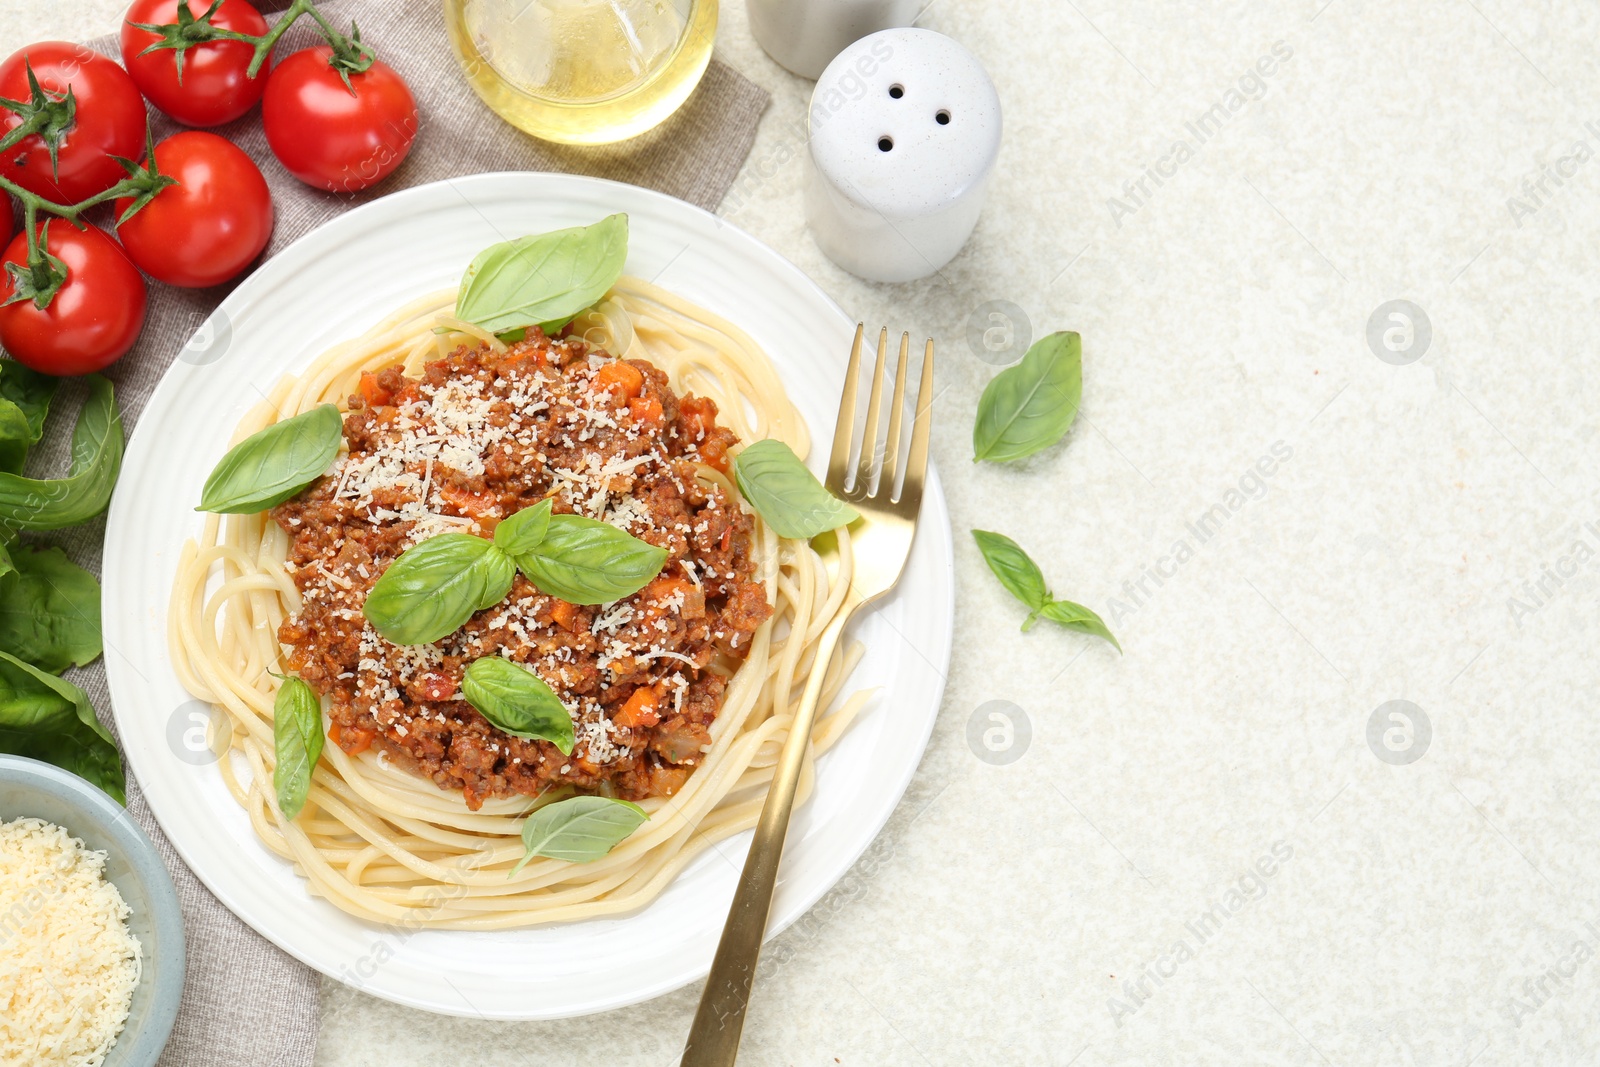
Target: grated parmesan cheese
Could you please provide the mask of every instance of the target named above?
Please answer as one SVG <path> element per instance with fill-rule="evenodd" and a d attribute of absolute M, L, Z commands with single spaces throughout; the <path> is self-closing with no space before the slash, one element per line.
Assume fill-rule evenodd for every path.
<path fill-rule="evenodd" d="M 0 824 L 0 1009 L 0 1067 L 99 1067 L 125 1025 L 141 969 L 141 945 L 126 929 L 130 910 L 115 887 L 103 877 L 107 854 L 89 850 L 62 828 L 34 817 Z"/>

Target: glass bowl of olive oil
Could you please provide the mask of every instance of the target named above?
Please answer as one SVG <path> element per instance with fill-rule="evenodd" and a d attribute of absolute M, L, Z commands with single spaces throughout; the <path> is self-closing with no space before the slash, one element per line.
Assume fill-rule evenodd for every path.
<path fill-rule="evenodd" d="M 711 57 L 718 15 L 718 0 L 444 0 L 446 22 L 453 47 L 469 83 L 490 108 L 523 131 L 541 139 L 572 144 L 601 144 L 623 140 L 653 128 L 679 108 L 700 81 Z"/>

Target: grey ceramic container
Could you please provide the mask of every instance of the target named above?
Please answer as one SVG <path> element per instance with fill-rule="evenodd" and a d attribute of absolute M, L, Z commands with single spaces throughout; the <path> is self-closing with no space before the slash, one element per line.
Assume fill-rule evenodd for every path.
<path fill-rule="evenodd" d="M 23 817 L 39 818 L 62 827 L 91 849 L 108 853 L 105 873 L 130 908 L 129 929 L 142 945 L 142 976 L 133 996 L 128 1022 L 104 1062 L 104 1067 L 154 1067 L 170 1035 L 184 987 L 185 945 L 182 915 L 171 877 L 153 843 L 116 801 L 82 779 L 51 764 L 0 753 L 0 823 Z"/>

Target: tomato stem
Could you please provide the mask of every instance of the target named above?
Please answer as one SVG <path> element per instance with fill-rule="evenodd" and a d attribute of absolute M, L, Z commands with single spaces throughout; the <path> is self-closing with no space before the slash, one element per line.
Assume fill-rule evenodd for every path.
<path fill-rule="evenodd" d="M 39 132 L 44 126 L 48 117 L 41 111 L 26 112 L 27 104 L 0 96 L 0 107 L 23 115 L 22 122 L 0 138 L 0 152 L 7 150 L 28 136 Z"/>
<path fill-rule="evenodd" d="M 227 40 L 250 44 L 255 51 L 246 71 L 248 77 L 257 78 L 272 49 L 287 30 L 303 15 L 309 14 L 335 53 L 330 62 L 349 86 L 348 75 L 366 70 L 374 59 L 361 43 L 354 23 L 350 37 L 340 34 L 310 0 L 294 0 L 265 34 L 254 36 L 214 25 L 212 20 L 223 0 L 215 0 L 203 15 L 191 15 L 187 0 L 177 6 L 177 22 L 164 24 L 129 23 L 136 28 L 159 35 L 161 39 L 149 45 L 140 55 L 159 50 L 174 50 L 178 78 L 181 84 L 185 51 L 211 41 Z"/>
<path fill-rule="evenodd" d="M 30 299 L 39 310 L 47 308 L 68 277 L 68 268 L 60 258 L 48 253 L 48 220 L 42 225 L 37 224 L 37 206 L 31 203 L 24 205 L 24 221 L 28 259 L 24 264 L 6 263 L 6 270 L 13 280 L 11 285 L 12 293 L 3 303 L 7 305 Z"/>
<path fill-rule="evenodd" d="M 26 102 L 0 97 L 0 107 L 17 114 L 22 120 L 19 125 L 0 137 L 0 152 L 6 151 L 29 135 L 37 135 L 44 143 L 51 159 L 53 177 L 59 177 L 59 148 L 66 135 L 75 124 L 76 108 L 76 97 L 70 85 L 64 94 L 54 96 L 42 88 L 29 62 L 25 59 L 24 63 L 31 96 Z"/>
<path fill-rule="evenodd" d="M 146 139 L 146 160 L 144 166 L 116 156 L 128 175 L 106 190 L 73 204 L 61 204 L 41 196 L 0 175 L 0 189 L 16 198 L 23 206 L 24 230 L 27 236 L 27 264 L 7 264 L 7 271 L 15 280 L 7 304 L 31 298 L 39 309 L 45 309 L 66 279 L 67 267 L 60 259 L 48 253 L 45 239 L 49 218 L 41 226 L 37 221 L 40 213 L 66 220 L 81 230 L 85 225 L 79 217 L 93 206 L 124 197 L 133 197 L 133 202 L 115 223 L 120 225 L 149 202 L 163 189 L 176 183 L 176 179 L 161 173 L 155 163 L 152 129 L 147 120 Z"/>

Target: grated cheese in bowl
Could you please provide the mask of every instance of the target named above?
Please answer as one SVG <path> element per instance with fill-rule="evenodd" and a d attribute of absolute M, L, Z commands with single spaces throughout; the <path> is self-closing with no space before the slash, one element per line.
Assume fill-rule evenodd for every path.
<path fill-rule="evenodd" d="M 127 931 L 129 909 L 116 887 L 103 876 L 107 853 L 90 850 L 64 828 L 34 817 L 0 823 L 0 1067 L 99 1067 L 125 1025 L 142 966 L 140 942 Z"/>

